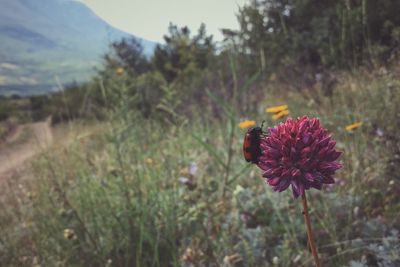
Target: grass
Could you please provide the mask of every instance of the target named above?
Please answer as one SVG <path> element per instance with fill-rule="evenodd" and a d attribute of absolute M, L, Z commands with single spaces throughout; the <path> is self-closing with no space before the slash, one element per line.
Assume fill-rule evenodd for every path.
<path fill-rule="evenodd" d="M 1 200 L 0 229 L 0 261 L 9 266 L 288 266 L 312 266 L 312 257 L 307 248 L 307 239 L 300 201 L 293 199 L 290 192 L 274 193 L 261 178 L 261 171 L 243 161 L 241 147 L 244 130 L 237 128 L 240 118 L 234 103 L 227 103 L 209 93 L 213 104 L 220 108 L 219 120 L 207 111 L 176 125 L 166 128 L 154 121 L 143 119 L 131 112 L 124 103 L 110 117 L 107 123 L 99 124 L 91 135 L 81 134 L 66 146 L 52 149 L 43 154 L 33 163 L 30 179 L 9 181 L 7 186 L 11 191 Z M 304 98 L 300 92 L 287 91 L 275 86 L 268 89 L 267 97 L 260 105 L 259 110 L 278 104 L 288 104 L 293 117 L 305 115 L 320 117 L 324 126 L 330 130 L 344 154 L 341 159 L 345 166 L 337 175 L 338 181 L 334 187 L 325 187 L 323 191 L 308 191 L 310 214 L 323 266 L 352 266 L 357 263 L 369 265 L 372 258 L 395 266 L 398 262 L 398 246 L 383 246 L 385 253 L 378 254 L 373 247 L 399 240 L 393 232 L 399 229 L 399 176 L 392 169 L 399 142 L 397 137 L 400 94 L 399 80 L 393 72 L 383 76 L 360 73 L 351 75 L 343 75 L 332 99 L 318 94 L 319 100 Z M 275 125 L 268 114 L 260 112 L 250 117 L 260 122 L 265 119 L 268 126 Z M 363 126 L 349 134 L 344 127 L 356 121 L 363 121 Z M 73 230 L 67 239 L 63 232 L 67 229 Z M 195 173 L 189 167 L 192 163 L 198 167 Z M 376 134 L 379 128 L 384 135 Z"/>

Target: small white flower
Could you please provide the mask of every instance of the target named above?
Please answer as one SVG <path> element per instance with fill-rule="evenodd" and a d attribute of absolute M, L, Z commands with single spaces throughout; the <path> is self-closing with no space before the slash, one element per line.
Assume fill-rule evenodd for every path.
<path fill-rule="evenodd" d="M 244 189 L 241 185 L 237 185 L 233 193 L 236 197 L 240 192 L 244 190 Z"/>

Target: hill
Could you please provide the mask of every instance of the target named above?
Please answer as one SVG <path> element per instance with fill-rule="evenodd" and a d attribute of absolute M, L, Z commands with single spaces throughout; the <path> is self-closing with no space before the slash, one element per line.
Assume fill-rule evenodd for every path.
<path fill-rule="evenodd" d="M 146 54 L 151 54 L 155 44 L 114 28 L 96 15 L 86 6 L 78 1 L 68 0 L 0 0 L 1 7 L 0 12 L 0 94 L 16 93 L 21 94 L 41 93 L 56 89 L 58 81 L 62 84 L 78 81 L 83 81 L 93 74 L 93 68 L 99 65 L 101 61 L 101 55 L 108 51 L 108 44 L 124 37 L 131 37 L 138 38 L 142 43 Z"/>

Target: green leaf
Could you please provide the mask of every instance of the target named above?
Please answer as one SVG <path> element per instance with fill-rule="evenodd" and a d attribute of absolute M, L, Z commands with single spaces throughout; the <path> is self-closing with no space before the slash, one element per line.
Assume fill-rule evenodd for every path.
<path fill-rule="evenodd" d="M 226 168 L 226 165 L 221 155 L 219 155 L 217 151 L 216 151 L 212 145 L 205 142 L 199 137 L 193 134 L 192 133 L 193 138 L 199 142 L 209 153 L 209 154 L 213 156 L 213 157 L 216 161 L 218 163 L 224 168 Z"/>
<path fill-rule="evenodd" d="M 217 96 L 211 92 L 212 91 L 207 90 L 207 94 L 210 98 L 214 102 L 222 107 L 225 114 L 229 118 L 234 120 L 235 117 L 234 112 L 231 107 L 227 104 L 225 100 L 220 97 Z"/>
<path fill-rule="evenodd" d="M 248 164 L 246 165 L 236 174 L 227 182 L 227 185 L 230 185 L 232 183 L 239 177 L 248 169 L 252 166 L 252 164 Z"/>

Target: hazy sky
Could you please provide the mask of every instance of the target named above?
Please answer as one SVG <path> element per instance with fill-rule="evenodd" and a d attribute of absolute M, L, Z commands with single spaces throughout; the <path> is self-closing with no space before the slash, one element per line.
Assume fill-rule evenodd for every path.
<path fill-rule="evenodd" d="M 238 12 L 238 7 L 243 5 L 248 0 L 79 0 L 87 5 L 99 16 L 115 27 L 138 36 L 152 41 L 163 42 L 162 36 L 167 33 L 169 23 L 172 22 L 180 26 L 188 26 L 192 33 L 196 32 L 202 22 L 206 24 L 207 33 L 214 35 L 214 40 L 219 41 L 223 39 L 219 29 L 223 28 L 238 29 L 238 22 L 235 14 Z"/>

